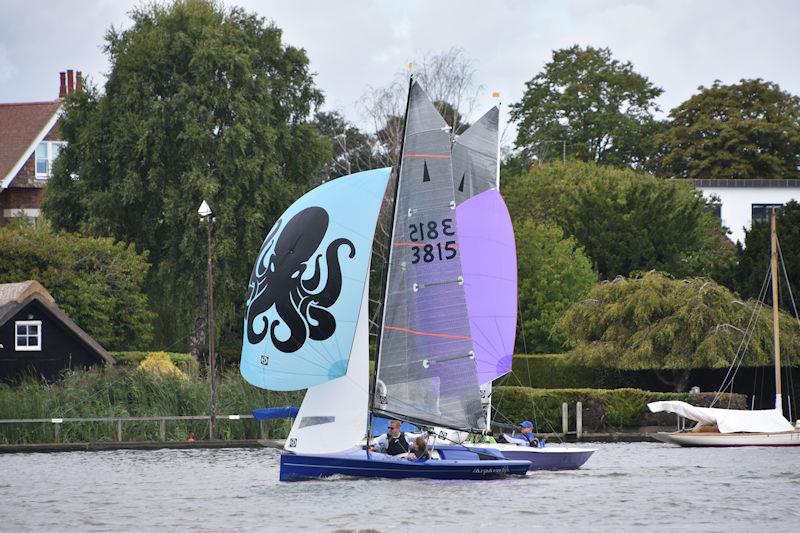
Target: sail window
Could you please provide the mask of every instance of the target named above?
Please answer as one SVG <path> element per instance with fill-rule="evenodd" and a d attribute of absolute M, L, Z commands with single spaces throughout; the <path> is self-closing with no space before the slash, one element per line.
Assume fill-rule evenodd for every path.
<path fill-rule="evenodd" d="M 299 427 L 300 428 L 308 427 L 322 424 L 333 423 L 335 420 L 335 416 L 312 416 L 308 417 L 303 417 L 300 422 Z"/>
<path fill-rule="evenodd" d="M 15 351 L 41 351 L 41 321 L 17 321 L 15 324 Z"/>

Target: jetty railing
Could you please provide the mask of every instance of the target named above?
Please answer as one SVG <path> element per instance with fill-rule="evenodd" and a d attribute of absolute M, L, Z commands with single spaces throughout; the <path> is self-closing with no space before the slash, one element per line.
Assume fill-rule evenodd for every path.
<path fill-rule="evenodd" d="M 59 443 L 62 424 L 81 423 L 116 423 L 116 442 L 123 442 L 123 424 L 134 422 L 159 422 L 159 435 L 161 441 L 166 441 L 167 435 L 167 422 L 186 421 L 208 421 L 210 436 L 211 415 L 189 415 L 187 416 L 156 416 L 134 417 L 103 417 L 69 418 L 17 419 L 0 419 L 0 425 L 25 424 L 52 424 L 54 442 Z M 228 415 L 217 415 L 217 420 L 241 421 L 255 418 L 252 414 L 232 414 Z M 261 439 L 269 436 L 266 421 L 261 419 L 259 432 Z"/>

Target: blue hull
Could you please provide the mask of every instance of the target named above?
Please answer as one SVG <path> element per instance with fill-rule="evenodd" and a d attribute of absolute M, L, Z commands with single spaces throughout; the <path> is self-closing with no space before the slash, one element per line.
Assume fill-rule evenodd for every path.
<path fill-rule="evenodd" d="M 469 453 L 470 459 L 438 459 L 426 461 L 410 461 L 359 450 L 358 452 L 327 455 L 304 455 L 289 453 L 281 453 L 280 470 L 280 481 L 295 481 L 328 477 L 339 475 L 369 478 L 388 478 L 392 479 L 419 478 L 449 480 L 480 480 L 501 478 L 510 475 L 525 476 L 530 464 L 528 461 L 513 461 L 501 459 L 480 460 L 477 454 Z M 460 452 L 459 456 L 466 455 Z"/>

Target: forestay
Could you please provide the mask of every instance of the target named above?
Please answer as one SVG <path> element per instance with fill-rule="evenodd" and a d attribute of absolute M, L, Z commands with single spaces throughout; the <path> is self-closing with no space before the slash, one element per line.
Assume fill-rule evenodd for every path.
<path fill-rule="evenodd" d="M 695 421 L 701 426 L 712 428 L 716 426 L 720 433 L 731 433 L 744 432 L 763 433 L 793 431 L 794 427 L 777 409 L 763 410 L 740 410 L 697 407 L 682 401 L 662 401 L 647 403 L 651 412 L 667 412 L 676 414 Z"/>
<path fill-rule="evenodd" d="M 260 250 L 249 282 L 240 369 L 244 378 L 253 385 L 270 390 L 295 390 L 310 387 L 342 376 L 346 373 L 367 277 L 375 226 L 390 171 L 387 167 L 343 177 L 321 185 L 296 201 L 278 220 L 268 234 Z"/>
<path fill-rule="evenodd" d="M 476 368 L 461 267 L 460 236 L 456 218 L 449 129 L 420 86 L 414 83 L 410 91 L 401 167 L 398 183 L 383 321 L 380 343 L 373 410 L 378 413 L 414 422 L 458 429 L 484 429 L 485 423 L 480 402 Z"/>

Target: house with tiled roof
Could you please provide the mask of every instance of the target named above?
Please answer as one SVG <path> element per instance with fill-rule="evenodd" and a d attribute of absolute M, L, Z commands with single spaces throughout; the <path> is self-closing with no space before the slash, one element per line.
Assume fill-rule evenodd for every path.
<path fill-rule="evenodd" d="M 70 70 L 60 73 L 59 98 L 53 101 L 20 103 L 0 103 L 0 226 L 6 225 L 14 217 L 25 217 L 36 220 L 39 216 L 45 187 L 52 173 L 52 165 L 64 144 L 59 133 L 59 118 L 61 114 L 61 99 L 72 92 L 81 90 L 81 73 Z"/>

